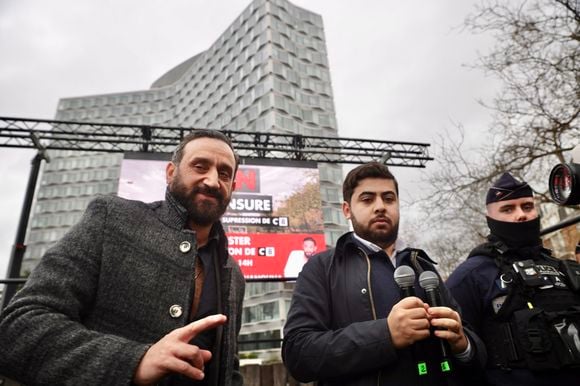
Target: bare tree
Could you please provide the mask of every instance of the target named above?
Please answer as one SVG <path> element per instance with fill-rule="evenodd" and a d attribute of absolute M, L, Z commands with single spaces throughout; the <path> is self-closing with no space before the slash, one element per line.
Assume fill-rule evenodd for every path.
<path fill-rule="evenodd" d="M 487 1 L 480 5 L 475 13 L 466 19 L 466 27 L 475 33 L 489 31 L 494 34 L 497 43 L 491 53 L 481 57 L 479 67 L 502 80 L 503 88 L 489 107 L 495 112 L 492 132 L 494 139 L 486 150 L 490 166 L 483 177 L 509 170 L 535 180 L 547 180 L 546 172 L 556 162 L 565 162 L 564 153 L 572 149 L 580 139 L 579 117 L 580 113 L 580 18 L 576 1 L 535 0 L 531 1 Z M 546 194 L 545 189 L 537 189 L 538 193 Z"/>
<path fill-rule="evenodd" d="M 484 196 L 491 183 L 506 171 L 528 182 L 544 203 L 549 201 L 547 182 L 550 170 L 556 163 L 568 161 L 565 154 L 580 142 L 580 16 L 577 1 L 563 0 L 493 1 L 483 0 L 465 20 L 465 28 L 472 33 L 491 33 L 495 38 L 495 45 L 489 53 L 483 54 L 474 66 L 501 80 L 502 89 L 490 104 L 484 104 L 493 114 L 493 123 L 484 142 L 473 149 L 467 150 L 464 143 L 463 128 L 459 126 L 454 129 L 460 136 L 444 133 L 434 148 L 438 165 L 435 171 L 426 177 L 431 188 L 426 197 L 418 203 L 430 217 L 428 223 L 444 224 L 433 231 L 429 245 L 449 255 L 466 254 L 487 232 L 484 220 Z M 457 235 L 461 236 L 458 244 Z"/>

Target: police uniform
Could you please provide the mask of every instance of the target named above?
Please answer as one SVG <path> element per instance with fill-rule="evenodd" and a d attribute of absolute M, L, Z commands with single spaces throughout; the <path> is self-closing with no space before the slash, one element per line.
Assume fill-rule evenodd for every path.
<path fill-rule="evenodd" d="M 572 261 L 561 261 L 552 257 L 549 250 L 542 247 L 539 237 L 539 218 L 521 223 L 507 223 L 488 218 L 491 233 L 487 242 L 474 249 L 466 260 L 452 273 L 446 284 L 461 307 L 463 318 L 470 323 L 486 345 L 488 353 L 488 362 L 484 377 L 479 377 L 480 384 L 509 386 L 514 385 L 537 386 L 542 385 L 559 386 L 580 385 L 580 265 Z M 489 191 L 486 203 L 532 196 L 531 190 L 527 184 L 519 182 L 506 172 Z"/>

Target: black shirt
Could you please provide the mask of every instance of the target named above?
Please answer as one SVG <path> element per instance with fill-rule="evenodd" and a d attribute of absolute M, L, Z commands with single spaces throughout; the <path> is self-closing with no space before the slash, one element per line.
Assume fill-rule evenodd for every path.
<path fill-rule="evenodd" d="M 212 229 L 208 241 L 203 247 L 198 248 L 196 259 L 200 258 L 203 266 L 204 274 L 204 281 L 201 296 L 198 307 L 194 316 L 190 321 L 191 322 L 204 318 L 204 317 L 218 313 L 217 296 L 217 285 L 215 263 L 217 256 L 217 250 L 219 243 L 219 234 Z M 215 358 L 214 348 L 215 342 L 215 329 L 211 329 L 203 332 L 191 340 L 190 344 L 195 345 L 203 349 L 211 351 Z M 200 381 L 196 381 L 182 375 L 176 375 L 172 376 L 168 384 L 172 386 L 176 386 L 195 385 L 199 386 L 208 385 L 206 380 L 210 370 L 210 366 L 214 365 L 211 360 L 205 368 L 206 379 Z"/>

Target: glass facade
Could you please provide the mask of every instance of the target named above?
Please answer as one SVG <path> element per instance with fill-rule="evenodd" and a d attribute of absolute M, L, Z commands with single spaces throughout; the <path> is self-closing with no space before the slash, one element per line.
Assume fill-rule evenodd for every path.
<path fill-rule="evenodd" d="M 226 130 L 337 137 L 337 127 L 323 25 L 321 16 L 296 6 L 285 0 L 254 0 L 234 21 L 212 46 L 175 67 L 156 80 L 148 90 L 60 99 L 55 119 L 67 121 L 172 126 Z M 59 151 L 50 153 L 51 162 L 44 166 L 30 223 L 23 271 L 30 271 L 50 245 L 60 238 L 79 218 L 90 199 L 97 194 L 114 194 L 117 189 L 122 154 Z M 284 283 L 249 283 L 242 334 L 245 338 L 260 336 L 280 336 L 292 290 Z M 342 170 L 340 165 L 320 164 L 320 172 L 326 240 L 330 246 L 348 227 L 341 214 L 341 194 Z"/>
<path fill-rule="evenodd" d="M 283 326 L 285 322 L 294 286 L 294 282 L 258 282 L 256 283 L 247 283 L 242 318 L 242 327 L 239 340 L 241 352 L 252 352 L 264 359 L 279 359 Z M 261 342 L 258 340 L 266 340 Z"/>

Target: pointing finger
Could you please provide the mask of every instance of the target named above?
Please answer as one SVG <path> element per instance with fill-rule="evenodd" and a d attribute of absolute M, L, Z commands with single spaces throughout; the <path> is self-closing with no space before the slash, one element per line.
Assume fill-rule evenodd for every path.
<path fill-rule="evenodd" d="M 212 329 L 224 324 L 227 320 L 227 316 L 220 314 L 216 314 L 204 318 L 191 323 L 181 328 L 174 330 L 180 340 L 187 342 L 189 341 L 200 333 L 207 330 Z"/>

